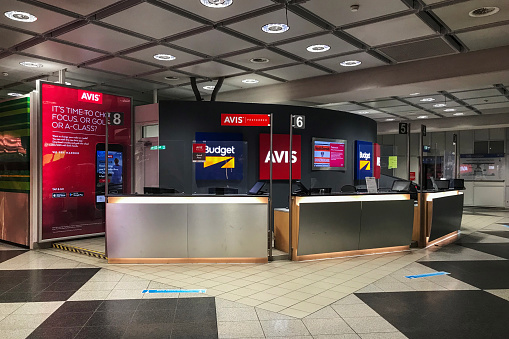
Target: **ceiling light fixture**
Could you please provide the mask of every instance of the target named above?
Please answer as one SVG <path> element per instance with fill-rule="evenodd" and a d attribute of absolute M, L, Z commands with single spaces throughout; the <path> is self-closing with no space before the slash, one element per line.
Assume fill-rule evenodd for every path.
<path fill-rule="evenodd" d="M 415 93 L 408 94 L 411 96 L 415 96 L 421 94 L 417 92 Z"/>
<path fill-rule="evenodd" d="M 489 16 L 493 15 L 499 12 L 500 8 L 496 7 L 480 7 L 469 12 L 469 16 L 471 17 L 475 17 L 476 18 Z"/>
<path fill-rule="evenodd" d="M 269 61 L 269 59 L 267 58 L 260 57 L 258 58 L 254 58 L 250 59 L 250 62 L 253 63 L 259 64 L 264 63 L 268 63 Z"/>
<path fill-rule="evenodd" d="M 393 121 L 396 119 L 392 118 L 387 118 L 386 121 Z"/>
<path fill-rule="evenodd" d="M 248 84 L 255 84 L 259 82 L 259 80 L 255 79 L 246 79 L 242 80 L 243 83 Z"/>
<path fill-rule="evenodd" d="M 213 91 L 215 87 L 216 86 L 208 85 L 207 86 L 203 86 L 203 89 L 210 91 Z"/>
<path fill-rule="evenodd" d="M 166 54 L 155 54 L 153 57 L 158 60 L 163 61 L 171 61 L 176 59 L 176 57 L 172 55 Z"/>
<path fill-rule="evenodd" d="M 168 76 L 164 78 L 167 80 L 172 81 L 180 80 L 179 79 L 179 77 L 173 76 Z"/>
<path fill-rule="evenodd" d="M 23 94 L 12 92 L 7 94 L 9 96 L 15 97 L 19 97 L 23 96 Z"/>
<path fill-rule="evenodd" d="M 419 101 L 424 102 L 431 102 L 437 100 L 433 98 L 424 98 Z"/>
<path fill-rule="evenodd" d="M 417 119 L 426 119 L 429 117 L 426 115 L 420 115 L 422 116 L 418 116 Z"/>
<path fill-rule="evenodd" d="M 457 110 L 453 108 L 448 108 L 450 109 L 444 109 L 444 112 L 453 112 Z"/>
<path fill-rule="evenodd" d="M 233 0 L 200 0 L 200 1 L 204 6 L 212 8 L 222 8 L 230 6 L 233 2 Z"/>
<path fill-rule="evenodd" d="M 455 116 L 460 116 L 465 114 L 461 112 L 458 112 L 453 114 Z"/>
<path fill-rule="evenodd" d="M 356 113 L 360 114 L 368 114 L 372 112 L 369 111 L 360 111 Z"/>
<path fill-rule="evenodd" d="M 330 50 L 330 46 L 322 44 L 315 44 L 317 45 L 312 45 L 308 47 L 307 46 L 307 51 L 315 53 L 327 52 L 326 51 Z"/>
<path fill-rule="evenodd" d="M 340 63 L 341 66 L 348 67 L 354 67 L 359 65 L 363 62 L 356 60 L 348 60 Z"/>
<path fill-rule="evenodd" d="M 38 63 L 37 63 L 26 61 L 22 62 L 20 62 L 20 65 L 31 68 L 42 68 L 43 66 L 42 64 Z"/>
<path fill-rule="evenodd" d="M 270 24 L 267 24 L 261 27 L 263 28 L 261 28 L 265 33 L 276 34 L 283 33 L 289 30 L 290 28 L 287 24 L 279 23 L 274 23 Z"/>
<path fill-rule="evenodd" d="M 65 82 L 65 85 L 71 85 L 73 84 L 69 82 Z"/>
<path fill-rule="evenodd" d="M 26 12 L 16 11 L 9 11 L 4 13 L 4 15 L 8 18 L 12 20 L 23 22 L 35 22 L 38 18 L 31 14 Z"/>
<path fill-rule="evenodd" d="M 432 106 L 438 108 L 442 107 L 446 107 L 446 104 L 440 103 L 439 104 L 435 104 Z"/>

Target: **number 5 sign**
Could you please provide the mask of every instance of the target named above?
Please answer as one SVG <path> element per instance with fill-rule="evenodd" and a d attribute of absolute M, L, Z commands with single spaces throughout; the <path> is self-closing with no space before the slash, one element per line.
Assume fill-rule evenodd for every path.
<path fill-rule="evenodd" d="M 119 126 L 123 125 L 124 123 L 124 113 L 122 112 L 112 112 L 110 113 L 109 114 L 109 118 L 110 116 L 109 123 L 110 125 Z"/>
<path fill-rule="evenodd" d="M 297 129 L 305 129 L 305 116 L 299 115 L 294 115 L 293 118 L 294 118 L 293 123 L 293 127 Z"/>

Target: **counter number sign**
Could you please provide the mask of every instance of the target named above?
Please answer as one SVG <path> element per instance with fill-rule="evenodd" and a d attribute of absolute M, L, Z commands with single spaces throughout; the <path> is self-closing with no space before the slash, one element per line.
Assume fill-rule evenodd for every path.
<path fill-rule="evenodd" d="M 407 134 L 408 132 L 408 123 L 399 123 L 399 134 Z"/>
<path fill-rule="evenodd" d="M 122 126 L 124 123 L 124 113 L 122 112 L 111 112 L 110 115 L 109 124 L 115 126 Z"/>
<path fill-rule="evenodd" d="M 294 115 L 293 118 L 294 119 L 293 123 L 293 127 L 297 129 L 305 129 L 305 116 L 301 115 Z"/>

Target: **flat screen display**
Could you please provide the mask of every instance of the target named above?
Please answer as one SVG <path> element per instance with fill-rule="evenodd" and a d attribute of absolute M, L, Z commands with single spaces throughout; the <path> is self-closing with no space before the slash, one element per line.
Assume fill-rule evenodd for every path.
<path fill-rule="evenodd" d="M 119 150 L 108 150 L 108 188 L 109 194 L 122 194 L 123 190 L 123 152 Z M 105 150 L 96 150 L 96 206 L 99 208 L 104 208 L 105 196 L 105 184 L 106 180 L 105 176 L 106 172 L 105 165 Z M 103 206 L 100 206 L 101 202 Z"/>
<path fill-rule="evenodd" d="M 312 170 L 346 170 L 346 140 L 338 139 L 312 138 L 312 151 L 313 155 L 312 166 Z"/>

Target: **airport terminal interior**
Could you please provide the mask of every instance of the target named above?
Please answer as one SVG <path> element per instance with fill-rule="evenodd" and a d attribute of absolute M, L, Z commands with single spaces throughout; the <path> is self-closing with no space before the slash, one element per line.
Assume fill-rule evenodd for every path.
<path fill-rule="evenodd" d="M 508 338 L 509 305 L 509 155 L 509 0 L 0 0 L 0 338 L 282 338 L 349 339 Z"/>

